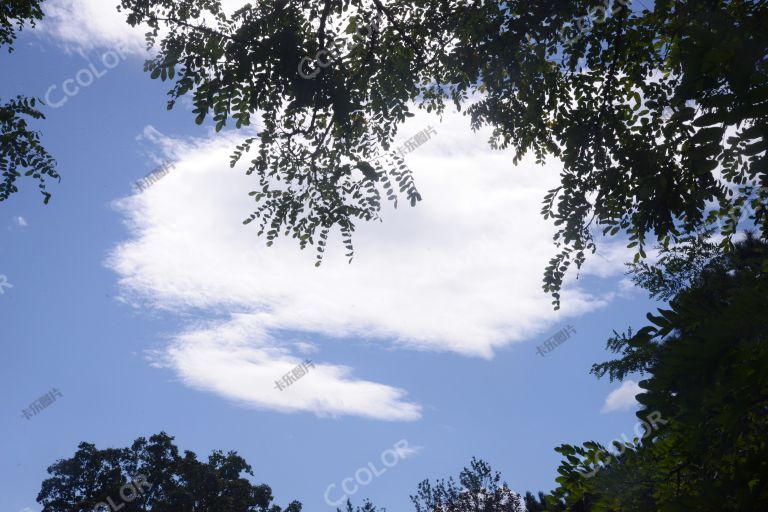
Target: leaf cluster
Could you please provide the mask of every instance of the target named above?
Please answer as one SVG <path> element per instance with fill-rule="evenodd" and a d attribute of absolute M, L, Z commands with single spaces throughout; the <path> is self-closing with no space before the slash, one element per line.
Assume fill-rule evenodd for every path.
<path fill-rule="evenodd" d="M 466 112 L 474 129 L 490 125 L 492 148 L 513 148 L 516 162 L 530 152 L 540 163 L 552 156 L 564 162 L 560 185 L 546 195 L 542 213 L 556 224 L 555 242 L 559 248 L 544 272 L 544 287 L 558 307 L 564 275 L 573 266 L 580 267 L 595 246 L 593 229 L 627 238 L 638 260 L 646 256 L 646 245 L 653 240 L 667 246 L 748 204 L 755 207 L 757 228 L 765 230 L 765 198 L 754 191 L 767 186 L 768 68 L 768 6 L 763 2 L 724 0 L 655 2 L 653 9 L 632 10 L 625 1 L 607 10 L 603 0 L 515 0 L 503 1 L 457 0 L 301 0 L 267 0 L 226 15 L 218 0 L 122 0 L 129 24 L 148 23 L 147 43 L 160 51 L 146 66 L 153 78 L 172 81 L 169 108 L 184 94 L 192 94 L 197 123 L 211 118 L 216 128 L 249 126 L 260 115 L 259 136 L 247 140 L 233 155 L 233 164 L 259 142 L 248 172 L 259 175 L 259 189 L 252 194 L 258 205 L 251 218 L 271 243 L 280 233 L 296 238 L 302 246 L 317 244 L 320 258 L 330 229 L 338 227 L 349 250 L 355 222 L 379 219 L 382 189 L 392 201 L 403 192 L 413 206 L 420 198 L 409 169 L 399 160 L 372 161 L 373 155 L 388 150 L 398 127 L 411 113 L 412 105 L 441 114 L 448 103 Z M 339 56 L 310 80 L 302 77 L 298 68 L 303 59 L 352 36 L 366 21 L 382 19 L 370 38 L 340 47 Z M 586 28 L 574 22 L 600 7 L 607 13 Z M 723 225 L 726 247 L 737 225 L 730 220 Z M 161 26 L 170 30 L 160 39 Z"/>
<path fill-rule="evenodd" d="M 36 21 L 43 19 L 43 14 L 41 6 L 43 0 L 4 0 L 0 6 L 0 46 L 7 45 L 9 53 L 13 51 L 13 43 L 19 33 L 27 23 L 34 28 Z"/>
<path fill-rule="evenodd" d="M 689 283 L 674 295 L 668 307 L 648 316 L 650 325 L 609 340 L 609 350 L 620 353 L 621 358 L 592 366 L 594 374 L 619 379 L 638 373 L 648 376 L 639 382 L 643 392 L 636 397 L 641 406 L 636 416 L 642 420 L 655 411 L 664 423 L 642 439 L 603 459 L 597 456 L 604 447 L 592 441 L 581 446 L 563 445 L 557 450 L 565 457 L 559 469 L 558 487 L 552 495 L 569 510 L 616 511 L 677 510 L 724 511 L 763 510 L 768 504 L 768 403 L 768 269 L 765 265 L 768 245 L 750 234 L 730 252 L 711 257 L 693 274 L 674 263 L 666 267 L 687 279 Z M 674 261 L 679 253 L 663 253 Z M 656 282 L 650 281 L 649 290 L 656 291 Z"/>
<path fill-rule="evenodd" d="M 31 177 L 38 181 L 38 187 L 44 198 L 44 203 L 47 204 L 51 196 L 46 190 L 45 178 L 60 179 L 55 167 L 56 162 L 41 144 L 39 132 L 29 128 L 28 121 L 45 119 L 44 115 L 37 109 L 37 103 L 43 103 L 34 98 L 28 98 L 20 95 L 4 103 L 0 100 L 0 202 L 7 200 L 12 193 L 19 192 L 15 181 L 22 176 Z M 13 44 L 20 30 L 28 23 L 34 28 L 36 21 L 43 19 L 43 13 L 41 7 L 42 0 L 5 0 L 0 5 L 0 47 L 7 44 L 9 53 L 13 51 Z"/>
<path fill-rule="evenodd" d="M 37 501 L 43 505 L 43 512 L 91 512 L 98 503 L 106 503 L 109 498 L 125 512 L 151 511 L 158 512 L 196 511 L 203 512 L 301 512 L 301 504 L 295 501 L 284 509 L 272 503 L 273 497 L 269 485 L 253 485 L 245 476 L 253 476 L 252 468 L 234 452 L 215 451 L 203 462 L 190 450 L 181 454 L 169 435 L 161 433 L 148 438 L 139 438 L 126 448 L 97 449 L 93 444 L 81 443 L 73 458 L 60 460 L 48 468 L 49 478 L 44 481 Z M 130 502 L 121 501 L 120 489 L 134 480 L 140 474 L 152 486 Z"/>
<path fill-rule="evenodd" d="M 41 143 L 39 132 L 31 129 L 28 124 L 28 120 L 37 120 L 44 119 L 44 115 L 37 109 L 38 100 L 21 96 L 4 103 L 0 103 L 0 202 L 7 200 L 11 194 L 19 191 L 16 182 L 21 176 L 31 177 L 38 181 L 38 187 L 44 198 L 46 205 L 52 195 L 46 191 L 46 178 L 61 180 L 56 170 L 56 162 Z"/>

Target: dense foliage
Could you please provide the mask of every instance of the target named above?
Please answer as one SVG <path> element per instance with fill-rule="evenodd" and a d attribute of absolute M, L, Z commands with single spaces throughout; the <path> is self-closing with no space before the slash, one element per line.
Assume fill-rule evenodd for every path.
<path fill-rule="evenodd" d="M 259 143 L 248 172 L 258 175 L 257 209 L 247 221 L 257 220 L 269 243 L 282 233 L 319 246 L 320 257 L 330 229 L 338 226 L 348 247 L 356 221 L 376 219 L 381 205 L 380 186 L 393 201 L 398 187 L 414 205 L 420 198 L 408 169 L 400 158 L 372 159 L 380 150 L 388 150 L 398 127 L 415 107 L 440 113 L 450 103 L 466 112 L 473 127 L 492 126 L 492 147 L 515 149 L 515 161 L 530 152 L 540 161 L 554 156 L 564 163 L 560 186 L 546 195 L 543 213 L 559 226 L 555 239 L 560 251 L 547 267 L 544 286 L 558 302 L 562 278 L 571 264 L 580 265 L 594 245 L 593 228 L 601 227 L 606 234 L 627 236 L 641 257 L 650 239 L 669 245 L 707 221 L 709 210 L 732 220 L 733 211 L 768 202 L 758 187 L 767 185 L 768 67 L 768 4 L 744 0 L 674 0 L 653 2 L 653 10 L 635 8 L 624 1 L 605 4 L 603 0 L 396 0 L 384 3 L 377 0 L 269 0 L 248 5 L 229 15 L 218 0 L 121 0 L 130 25 L 149 24 L 148 42 L 160 51 L 146 66 L 153 78 L 173 81 L 168 108 L 184 95 L 192 94 L 198 124 L 211 116 L 218 130 L 231 123 L 239 129 L 260 117 L 259 135 L 247 139 L 233 154 L 233 163 Z M 737 226 L 731 221 L 724 224 L 725 247 Z M 755 208 L 759 229 L 766 229 L 764 209 Z"/>
<path fill-rule="evenodd" d="M 73 458 L 58 461 L 47 470 L 51 477 L 44 481 L 37 501 L 43 505 L 43 512 L 90 512 L 101 509 L 118 508 L 124 512 L 134 512 L 150 510 L 154 512 L 282 512 L 282 508 L 274 504 L 271 489 L 266 485 L 253 485 L 243 475 L 252 475 L 251 467 L 234 452 L 224 453 L 216 451 L 210 455 L 207 462 L 200 461 L 193 452 L 185 451 L 182 457 L 172 438 L 163 433 L 148 438 L 138 438 L 130 447 L 98 450 L 93 444 L 81 443 Z M 300 512 L 301 505 L 294 501 L 285 508 L 285 512 Z M 125 487 L 136 481 L 139 492 L 126 491 Z"/>
<path fill-rule="evenodd" d="M 45 177 L 59 179 L 54 159 L 41 144 L 39 132 L 29 129 L 28 120 L 35 120 L 44 119 L 44 115 L 36 108 L 37 99 L 20 96 L 0 105 L 0 176 L 0 202 L 7 200 L 11 194 L 19 191 L 16 182 L 22 175 L 30 176 L 38 181 L 38 187 L 43 195 L 45 204 L 49 201 L 51 194 L 46 191 Z"/>
<path fill-rule="evenodd" d="M 46 191 L 45 178 L 59 179 L 54 160 L 41 144 L 39 132 L 29 129 L 28 121 L 44 119 L 44 115 L 36 108 L 37 99 L 19 96 L 4 103 L 0 100 L 0 177 L 0 202 L 7 200 L 11 194 L 19 191 L 15 181 L 23 175 L 30 176 L 38 181 L 38 186 L 47 205 L 51 195 Z M 42 0 L 11 0 L 0 3 L 0 47 L 8 44 L 8 51 L 13 52 L 13 44 L 19 31 L 28 23 L 32 26 L 43 17 L 41 6 Z"/>
<path fill-rule="evenodd" d="M 32 26 L 44 16 L 41 7 L 43 0 L 5 0 L 0 6 L 0 46 L 5 45 L 9 45 L 9 52 L 14 50 L 12 45 L 16 38 L 19 31 L 28 23 Z"/>
<path fill-rule="evenodd" d="M 553 493 L 564 510 L 644 511 L 649 510 L 675 511 L 690 510 L 719 512 L 768 509 L 768 308 L 768 269 L 765 265 L 768 245 L 750 235 L 727 254 L 697 251 L 698 244 L 689 245 L 689 258 L 697 263 L 689 267 L 679 265 L 680 253 L 668 254 L 656 270 L 666 275 L 661 285 L 645 265 L 632 268 L 638 283 L 648 286 L 653 293 L 668 293 L 684 281 L 689 284 L 675 292 L 667 308 L 647 317 L 652 323 L 634 333 L 618 334 L 609 341 L 609 349 L 622 355 L 619 359 L 594 365 L 593 373 L 619 380 L 637 372 L 648 377 L 639 383 L 644 392 L 637 397 L 642 406 L 636 415 L 642 420 L 655 413 L 661 424 L 627 443 L 619 443 L 611 453 L 594 441 L 581 446 L 563 445 L 557 449 L 566 457 L 559 469 L 559 488 Z"/>
<path fill-rule="evenodd" d="M 434 485 L 428 480 L 419 483 L 417 495 L 410 496 L 417 512 L 526 512 L 525 502 L 522 496 L 509 488 L 506 483 L 501 483 L 501 476 L 498 472 L 494 472 L 486 462 L 473 459 L 470 468 L 466 468 L 460 473 L 458 483 L 452 479 L 444 480 L 438 480 Z"/>

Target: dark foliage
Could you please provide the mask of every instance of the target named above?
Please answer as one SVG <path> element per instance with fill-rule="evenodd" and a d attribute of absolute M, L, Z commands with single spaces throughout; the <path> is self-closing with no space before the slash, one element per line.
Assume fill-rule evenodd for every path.
<path fill-rule="evenodd" d="M 148 45 L 159 45 L 159 54 L 145 65 L 153 78 L 173 81 L 168 108 L 184 95 L 192 94 L 198 124 L 210 116 L 219 130 L 230 123 L 239 129 L 260 116 L 260 134 L 236 148 L 233 163 L 258 144 L 248 172 L 258 175 L 257 209 L 246 222 L 257 220 L 269 243 L 282 233 L 297 238 L 302 247 L 316 243 L 321 258 L 329 229 L 339 226 L 351 255 L 351 236 L 356 221 L 378 219 L 382 190 L 394 201 L 397 187 L 414 204 L 421 198 L 403 161 L 372 158 L 381 150 L 388 150 L 398 126 L 406 119 L 411 105 L 439 113 L 451 102 L 467 113 L 473 127 L 492 126 L 491 146 L 515 149 L 515 162 L 529 152 L 540 161 L 553 156 L 565 163 L 560 186 L 546 194 L 543 214 L 559 227 L 554 240 L 561 249 L 546 268 L 544 286 L 558 305 L 561 282 L 570 265 L 580 266 L 594 246 L 593 228 L 600 227 L 605 234 L 627 236 L 639 259 L 645 255 L 647 241 L 655 240 L 666 246 L 722 216 L 726 247 L 736 229 L 732 212 L 752 205 L 759 229 L 766 230 L 765 206 L 768 164 L 768 6 L 764 1 L 724 0 L 654 2 L 653 10 L 630 8 L 625 1 L 605 6 L 604 0 L 414 1 L 269 0 L 245 6 L 231 16 L 224 13 L 218 0 L 121 0 L 129 24 L 149 23 Z M 326 48 L 338 55 L 304 78 L 298 63 Z M 361 39 L 361 29 L 377 17 L 382 21 Z M 168 27 L 170 32 L 158 42 L 159 28 Z"/>
<path fill-rule="evenodd" d="M 768 269 L 765 264 L 768 251 L 766 243 L 750 235 L 726 254 L 704 255 L 696 273 L 675 264 L 662 263 L 661 272 L 671 272 L 663 278 L 671 282 L 682 279 L 688 282 L 657 315 L 648 314 L 651 325 L 610 340 L 608 349 L 621 354 L 621 358 L 593 366 L 593 373 L 621 380 L 635 373 L 648 375 L 640 384 L 638 419 L 646 420 L 651 413 L 662 419 L 658 428 L 647 429 L 648 435 L 607 452 L 604 446 L 591 442 L 578 446 L 564 445 L 557 449 L 566 457 L 561 464 L 555 497 L 570 510 L 585 506 L 596 511 L 692 510 L 718 512 L 768 509 L 768 336 Z M 650 291 L 657 291 L 656 281 L 649 281 Z M 649 269 L 637 267 L 642 274 Z"/>
<path fill-rule="evenodd" d="M 301 512 L 301 504 L 295 501 L 283 509 L 274 503 L 270 486 L 253 484 L 243 475 L 252 475 L 251 467 L 234 452 L 224 453 L 215 450 L 206 462 L 200 461 L 192 451 L 186 451 L 181 456 L 171 436 L 161 433 L 147 439 L 139 438 L 128 448 L 98 450 L 93 444 L 81 443 L 73 458 L 58 461 L 47 470 L 51 477 L 44 481 L 37 501 L 43 505 L 43 512 L 92 512 L 97 505 L 106 510 L 110 500 L 124 512 L 152 511 L 160 512 Z M 141 492 L 120 491 L 126 486 L 138 480 L 147 485 L 135 485 Z M 133 497 L 130 501 L 124 499 L 126 495 Z"/>
<path fill-rule="evenodd" d="M 39 100 L 19 96 L 3 104 L 0 99 L 0 202 L 7 200 L 11 194 L 18 191 L 16 181 L 23 175 L 37 180 L 39 188 L 44 197 L 44 203 L 48 203 L 51 196 L 46 190 L 45 178 L 61 179 L 55 169 L 55 161 L 41 144 L 39 132 L 29 129 L 28 120 L 42 120 L 45 116 L 35 107 Z M 8 51 L 13 52 L 13 44 L 19 31 L 28 23 L 32 26 L 43 17 L 41 6 L 42 0 L 4 0 L 0 5 L 0 46 L 8 45 Z"/>

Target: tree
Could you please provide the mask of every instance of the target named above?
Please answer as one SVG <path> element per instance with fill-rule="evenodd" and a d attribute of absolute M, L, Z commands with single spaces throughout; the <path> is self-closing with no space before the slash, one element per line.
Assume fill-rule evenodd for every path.
<path fill-rule="evenodd" d="M 553 156 L 564 163 L 560 186 L 547 193 L 542 213 L 559 227 L 554 239 L 560 250 L 545 270 L 544 286 L 558 304 L 563 275 L 572 264 L 580 267 L 589 251 L 595 251 L 593 229 L 601 226 L 604 234 L 628 236 L 640 259 L 650 239 L 669 244 L 720 216 L 729 219 L 723 227 L 726 249 L 736 228 L 732 213 L 768 202 L 768 176 L 768 58 L 768 4 L 746 0 L 656 1 L 652 10 L 633 11 L 625 0 L 609 5 L 606 0 L 396 0 L 392 1 L 270 0 L 247 5 L 228 16 L 218 0 L 121 0 L 129 25 L 149 24 L 148 45 L 158 45 L 158 55 L 144 66 L 153 78 L 174 81 L 167 107 L 191 93 L 197 124 L 211 116 L 218 131 L 232 122 L 238 128 L 249 125 L 256 114 L 262 119 L 259 135 L 247 139 L 233 152 L 232 166 L 258 142 L 258 150 L 247 172 L 259 176 L 259 190 L 251 193 L 258 206 L 246 223 L 256 219 L 269 244 L 282 233 L 298 239 L 301 247 L 317 242 L 320 260 L 329 231 L 338 226 L 351 255 L 355 221 L 378 219 L 382 189 L 390 200 L 397 201 L 396 186 L 413 205 L 421 199 L 407 166 L 396 156 L 373 159 L 381 151 L 388 151 L 399 124 L 411 115 L 411 105 L 440 114 L 450 102 L 470 116 L 472 127 L 492 126 L 491 147 L 515 149 L 515 162 L 530 152 L 540 161 Z M 756 208 L 759 229 L 766 230 L 765 209 Z M 160 39 L 161 27 L 170 31 Z"/>
<path fill-rule="evenodd" d="M 346 503 L 344 508 L 336 508 L 337 512 L 386 512 L 386 509 L 382 508 L 378 508 L 369 501 L 368 500 L 364 501 L 362 506 L 353 507 L 351 500 L 347 499 Z"/>
<path fill-rule="evenodd" d="M 535 497 L 531 492 L 526 492 L 524 497 L 525 507 L 526 512 L 547 512 L 547 503 L 545 494 L 543 492 L 539 492 Z"/>
<path fill-rule="evenodd" d="M 4 103 L 0 100 L 0 172 L 2 176 L 0 183 L 0 202 L 7 200 L 11 194 L 19 191 L 15 183 L 20 176 L 31 176 L 39 182 L 38 186 L 44 197 L 44 203 L 47 204 L 51 196 L 46 190 L 45 178 L 60 179 L 55 166 L 55 161 L 41 144 L 39 132 L 28 129 L 28 120 L 32 119 L 37 120 L 44 119 L 44 115 L 35 107 L 39 100 L 19 96 Z M 41 6 L 42 0 L 9 0 L 0 5 L 0 46 L 7 45 L 9 53 L 13 51 L 13 44 L 19 31 L 28 23 L 32 26 L 43 17 Z"/>
<path fill-rule="evenodd" d="M 661 247 L 657 265 L 640 262 L 629 264 L 634 281 L 654 297 L 669 299 L 668 308 L 647 316 L 651 325 L 610 338 L 607 347 L 620 358 L 593 365 L 592 374 L 619 380 L 638 373 L 648 377 L 640 382 L 638 422 L 632 440 L 624 435 L 609 448 L 592 440 L 579 445 L 563 444 L 555 449 L 564 457 L 558 469 L 557 486 L 550 494 L 515 494 L 485 462 L 476 459 L 454 480 L 423 481 L 411 498 L 417 512 L 608 512 L 687 511 L 716 512 L 768 510 L 768 280 L 768 243 L 749 232 L 725 254 L 706 239 L 710 233 L 688 238 L 678 247 Z"/>
<path fill-rule="evenodd" d="M 251 467 L 234 452 L 224 453 L 215 450 L 205 462 L 199 461 L 193 452 L 187 451 L 181 456 L 171 437 L 163 432 L 148 439 L 139 438 L 128 448 L 98 450 L 93 444 L 81 443 L 73 458 L 58 461 L 47 469 L 51 477 L 44 481 L 37 501 L 43 505 L 43 512 L 102 512 L 118 507 L 125 512 L 151 511 L 155 512 L 282 512 L 281 508 L 274 504 L 270 487 L 264 484 L 254 486 L 243 475 L 253 475 Z M 301 504 L 295 500 L 285 508 L 285 512 L 301 512 Z"/>
<path fill-rule="evenodd" d="M 42 0 L 7 0 L 0 8 L 0 45 L 9 45 L 9 52 L 13 51 L 12 45 L 17 36 L 17 31 L 21 30 L 28 21 L 33 27 L 36 21 L 42 20 L 43 14 L 41 7 Z"/>
<path fill-rule="evenodd" d="M 525 502 L 522 496 L 509 488 L 506 483 L 501 483 L 501 476 L 499 472 L 494 472 L 486 462 L 473 458 L 469 468 L 464 468 L 460 474 L 458 483 L 451 478 L 447 480 L 439 480 L 433 485 L 427 480 L 419 483 L 417 495 L 412 495 L 411 499 L 415 506 L 416 512 L 525 512 Z"/>
<path fill-rule="evenodd" d="M 642 439 L 616 444 L 614 454 L 594 441 L 579 446 L 563 445 L 557 449 L 565 458 L 559 468 L 558 488 L 552 494 L 571 511 L 586 505 L 586 510 L 620 510 L 626 512 L 654 510 L 738 511 L 767 509 L 768 501 L 768 376 L 768 268 L 765 264 L 768 244 L 749 234 L 728 253 L 702 251 L 697 243 L 688 244 L 686 256 L 663 249 L 659 267 L 637 264 L 631 268 L 636 281 L 656 295 L 674 293 L 667 309 L 660 309 L 658 315 L 648 315 L 651 324 L 634 333 L 618 334 L 609 340 L 608 349 L 621 354 L 621 358 L 592 366 L 594 374 L 620 380 L 637 372 L 648 377 L 639 383 L 644 392 L 636 397 L 642 406 L 637 415 L 642 421 L 655 414 L 661 426 L 645 430 Z M 680 260 L 695 262 L 690 266 L 679 265 Z"/>

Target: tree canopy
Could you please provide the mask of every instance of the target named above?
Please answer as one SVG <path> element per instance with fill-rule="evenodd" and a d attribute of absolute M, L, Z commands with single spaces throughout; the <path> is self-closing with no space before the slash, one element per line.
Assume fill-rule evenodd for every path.
<path fill-rule="evenodd" d="M 558 251 L 545 270 L 544 286 L 558 304 L 563 275 L 573 263 L 579 267 L 594 246 L 596 228 L 607 234 L 627 237 L 641 258 L 649 242 L 673 243 L 719 215 L 730 219 L 723 227 L 726 248 L 735 229 L 733 211 L 767 203 L 767 159 L 768 95 L 768 4 L 744 0 L 656 1 L 652 9 L 636 9 L 622 1 L 608 6 L 603 0 L 410 0 L 406 1 L 272 0 L 249 4 L 229 15 L 218 0 L 121 0 L 130 25 L 149 24 L 148 43 L 159 51 L 145 66 L 153 78 L 172 81 L 168 108 L 184 95 L 191 94 L 197 123 L 210 117 L 218 130 L 259 122 L 259 132 L 235 149 L 231 164 L 254 150 L 248 171 L 259 176 L 255 211 L 245 222 L 256 221 L 269 244 L 280 234 L 297 238 L 301 247 L 316 243 L 320 259 L 330 230 L 338 227 L 349 250 L 356 222 L 378 219 L 383 193 L 394 202 L 402 192 L 413 206 L 421 199 L 409 169 L 398 155 L 373 159 L 381 151 L 388 151 L 398 127 L 417 108 L 440 113 L 451 103 L 468 114 L 472 127 L 491 126 L 493 148 L 513 148 L 516 162 L 529 152 L 540 162 L 551 156 L 564 162 L 560 185 L 545 196 L 543 214 L 555 220 Z M 758 228 L 765 230 L 765 209 L 755 208 Z"/>
<path fill-rule="evenodd" d="M 43 512 L 105 512 L 115 503 L 125 512 L 136 512 L 150 510 L 154 512 L 283 512 L 300 512 L 301 506 L 296 500 L 283 509 L 274 503 L 270 487 L 266 485 L 252 485 L 245 475 L 253 475 L 251 467 L 234 452 L 225 453 L 216 450 L 204 461 L 200 461 L 192 451 L 185 451 L 181 456 L 172 438 L 163 432 L 148 438 L 138 438 L 127 448 L 97 449 L 93 444 L 81 443 L 73 458 L 58 461 L 48 468 L 49 478 L 43 482 L 37 501 L 43 505 Z M 136 492 L 125 490 L 132 485 Z"/>
<path fill-rule="evenodd" d="M 660 423 L 629 442 L 616 442 L 613 451 L 591 441 L 580 446 L 563 445 L 557 449 L 565 457 L 559 469 L 558 487 L 552 494 L 568 510 L 622 511 L 669 510 L 725 511 L 764 510 L 768 505 L 768 382 L 768 269 L 764 265 L 768 244 L 750 235 L 727 254 L 699 252 L 696 243 L 688 246 L 700 259 L 693 272 L 676 264 L 679 256 L 665 251 L 658 270 L 667 276 L 661 285 L 646 265 L 633 265 L 633 277 L 653 293 L 670 291 L 662 285 L 671 283 L 673 291 L 681 281 L 689 283 L 673 295 L 668 308 L 647 316 L 651 324 L 633 333 L 618 334 L 608 341 L 608 349 L 621 354 L 621 358 L 592 366 L 596 375 L 619 379 L 638 373 L 648 377 L 640 382 L 638 419 L 645 420 L 653 414 Z"/>
<path fill-rule="evenodd" d="M 43 14 L 41 7 L 42 0 L 6 0 L 0 7 L 0 45 L 9 45 L 9 52 L 14 50 L 12 45 L 16 38 L 19 31 L 28 23 L 34 27 L 36 21 L 42 20 Z"/>
<path fill-rule="evenodd" d="M 36 179 L 46 205 L 51 196 L 46 190 L 45 178 L 59 179 L 54 159 L 41 144 L 39 132 L 30 129 L 28 125 L 30 120 L 41 120 L 45 117 L 37 108 L 37 104 L 42 102 L 34 98 L 28 98 L 21 95 L 4 103 L 0 100 L 0 183 L 0 202 L 7 200 L 11 194 L 18 191 L 17 181 L 22 175 Z M 13 44 L 20 30 L 27 24 L 34 26 L 37 21 L 42 19 L 41 0 L 11 0 L 2 2 L 0 6 L 0 47 L 7 44 L 9 53 L 13 51 Z"/>
<path fill-rule="evenodd" d="M 526 512 L 525 502 L 523 497 L 511 489 L 506 483 L 501 481 L 501 476 L 499 472 L 493 471 L 488 463 L 473 458 L 469 468 L 464 468 L 460 474 L 458 483 L 451 478 L 447 480 L 442 479 L 433 484 L 428 479 L 419 484 L 417 494 L 410 496 L 417 512 Z"/>

